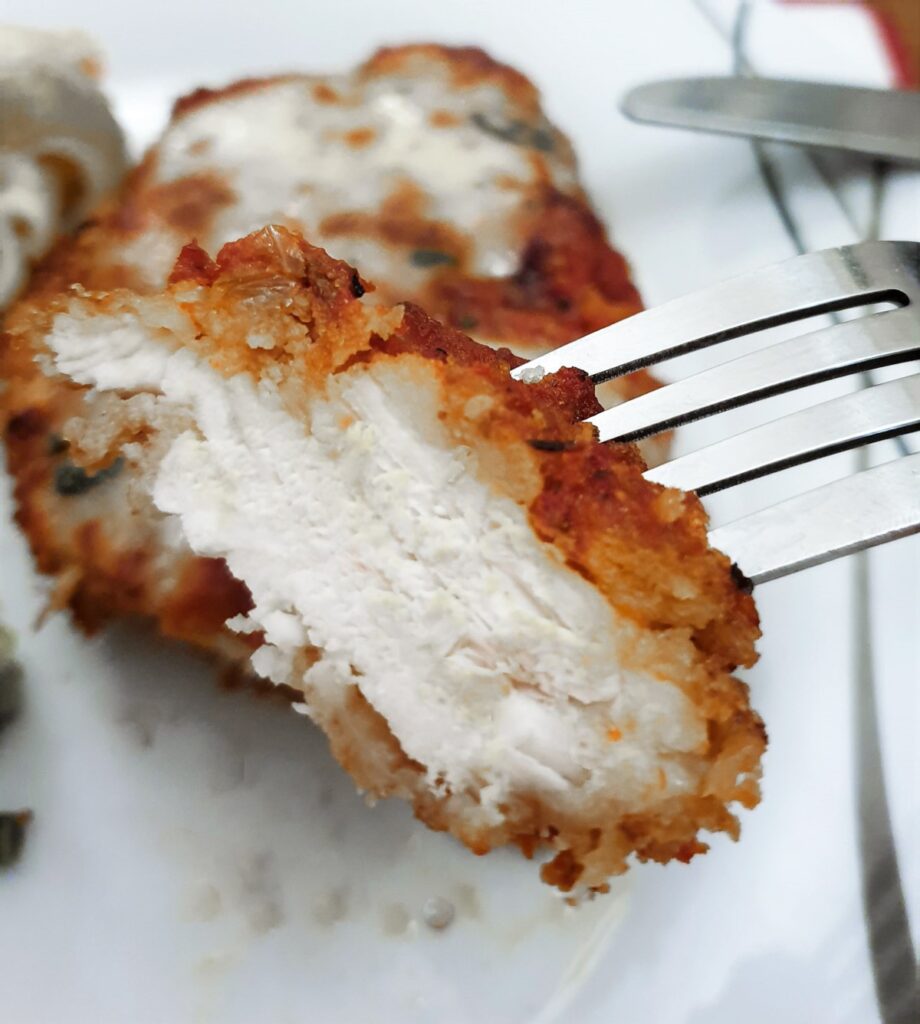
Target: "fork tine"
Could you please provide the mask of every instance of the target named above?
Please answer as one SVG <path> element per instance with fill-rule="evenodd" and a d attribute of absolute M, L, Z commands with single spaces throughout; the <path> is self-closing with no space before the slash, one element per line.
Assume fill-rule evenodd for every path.
<path fill-rule="evenodd" d="M 600 440 L 636 440 L 716 412 L 720 412 L 789 390 L 867 369 L 904 361 L 920 355 L 920 333 L 917 316 L 912 308 L 903 308 L 836 324 L 762 349 L 714 367 L 600 413 L 588 420 L 598 428 Z"/>
<path fill-rule="evenodd" d="M 870 547 L 920 532 L 920 452 L 827 484 L 710 531 L 710 544 L 727 554 L 753 583 L 758 584 Z"/>
<path fill-rule="evenodd" d="M 920 374 L 914 374 L 831 400 L 780 418 L 685 455 L 647 472 L 646 478 L 657 483 L 705 495 L 790 467 L 863 444 L 920 429 Z"/>
<path fill-rule="evenodd" d="M 900 305 L 920 300 L 918 282 L 920 263 L 920 242 L 868 242 L 795 257 L 764 269 L 753 271 L 638 314 L 543 355 L 512 371 L 517 379 L 538 368 L 550 373 L 568 365 L 584 369 L 597 382 L 729 339 L 810 316 L 879 301 L 892 301 Z"/>

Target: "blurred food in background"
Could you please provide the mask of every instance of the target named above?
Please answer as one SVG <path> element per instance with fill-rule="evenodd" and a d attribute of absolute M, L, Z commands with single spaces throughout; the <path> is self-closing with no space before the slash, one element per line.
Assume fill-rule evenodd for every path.
<path fill-rule="evenodd" d="M 46 253 L 59 233 L 73 229 L 97 202 L 120 183 L 127 165 L 124 138 L 98 85 L 101 63 L 100 53 L 93 42 L 79 32 L 50 32 L 0 25 L 0 175 L 0 308 L 5 307 L 23 286 L 31 267 Z"/>

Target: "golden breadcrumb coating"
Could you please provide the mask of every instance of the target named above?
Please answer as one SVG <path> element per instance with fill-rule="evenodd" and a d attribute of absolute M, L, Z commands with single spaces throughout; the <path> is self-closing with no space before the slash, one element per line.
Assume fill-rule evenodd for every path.
<path fill-rule="evenodd" d="M 645 481 L 645 465 L 635 446 L 597 443 L 592 427 L 578 421 L 600 408 L 583 373 L 568 369 L 531 385 L 509 377 L 521 358 L 477 343 L 413 305 L 374 306 L 357 271 L 281 228 L 269 228 L 225 246 L 213 262 L 198 246 L 186 246 L 164 291 L 78 290 L 20 306 L 9 324 L 0 359 L 8 385 L 0 403 L 19 511 L 41 569 L 57 574 L 64 602 L 89 629 L 115 614 L 154 617 L 162 631 L 241 657 L 255 650 L 255 665 L 291 691 L 329 737 L 333 753 L 361 788 L 374 795 L 405 797 L 430 827 L 451 832 L 477 853 L 512 842 L 529 854 L 548 848 L 543 879 L 562 889 L 603 888 L 609 875 L 625 870 L 627 858 L 685 861 L 706 848 L 699 831 L 739 831 L 731 805 L 754 806 L 765 730 L 731 670 L 753 662 L 758 617 L 744 581 L 723 554 L 708 548 L 706 516 L 697 498 Z M 384 452 L 367 439 L 375 421 L 355 426 L 345 396 L 372 384 L 389 396 L 390 409 L 415 418 L 404 437 L 443 458 L 464 457 L 461 484 L 514 519 L 520 561 L 578 598 L 616 634 L 572 639 L 574 651 L 611 643 L 616 659 L 615 698 L 558 693 L 511 631 L 505 668 L 481 665 L 457 692 L 438 678 L 430 684 L 453 713 L 430 712 L 437 728 L 458 728 L 457 715 L 481 700 L 514 700 L 555 722 L 565 717 L 590 752 L 575 766 L 537 766 L 554 785 L 503 778 L 500 800 L 490 798 L 503 756 L 471 754 L 454 779 L 452 757 L 402 719 L 399 687 L 379 681 L 418 654 L 410 643 L 386 667 L 384 655 L 370 660 L 344 627 L 332 654 L 303 621 L 305 639 L 274 662 L 291 627 L 274 634 L 259 559 L 250 564 L 219 532 L 223 514 L 194 523 L 197 507 L 181 512 L 164 484 L 183 444 L 207 452 L 208 430 L 193 399 L 173 400 L 167 385 L 124 376 L 139 354 L 153 363 L 179 352 L 218 389 L 255 397 L 306 436 L 323 410 L 342 410 L 331 436 L 353 436 L 356 453 Z M 336 585 L 325 559 L 316 560 L 307 592 Z M 341 449 L 314 471 L 344 473 L 351 450 Z M 351 673 L 329 682 L 337 657 L 351 658 Z M 565 672 L 586 673 L 588 653 L 575 656 Z M 404 560 L 424 571 L 425 556 L 409 546 Z M 225 512 L 257 497 L 245 485 Z M 520 739 L 512 722 L 510 744 L 536 744 L 536 733 Z M 367 566 L 384 541 L 367 536 Z M 635 699 L 635 712 L 618 717 L 619 702 Z M 257 513 L 251 535 L 272 534 Z M 471 548 L 468 569 L 486 556 Z M 217 557 L 193 557 L 189 545 Z M 535 621 L 555 612 L 539 606 Z"/>
<path fill-rule="evenodd" d="M 161 289 L 181 248 L 194 237 L 208 252 L 266 222 L 280 219 L 338 256 L 354 250 L 360 272 L 370 271 L 384 301 L 415 301 L 436 317 L 486 342 L 531 356 L 636 312 L 641 305 L 622 256 L 612 249 L 577 180 L 575 159 L 567 139 L 544 117 L 536 89 L 523 75 L 474 48 L 450 48 L 427 44 L 384 49 L 351 74 L 335 76 L 290 75 L 238 82 L 221 90 L 201 90 L 179 101 L 163 137 L 130 176 L 119 197 L 98 211 L 73 239 L 63 241 L 35 274 L 28 293 L 6 318 L 16 346 L 0 353 L 0 403 L 11 471 L 17 483 L 19 521 L 29 537 L 40 569 L 57 577 L 55 604 L 72 609 L 80 625 L 93 631 L 112 614 L 156 614 L 166 632 L 207 646 L 225 643 L 221 623 L 245 605 L 246 596 L 218 559 L 184 562 L 182 585 L 148 576 L 163 573 L 158 545 L 147 529 L 143 497 L 132 493 L 131 466 L 123 466 L 107 504 L 98 485 L 67 475 L 67 424 L 80 399 L 36 363 L 52 300 L 76 284 L 93 291 L 127 287 L 141 293 Z M 654 386 L 648 374 L 636 374 L 611 384 L 622 398 Z M 659 462 L 667 443 L 656 437 L 642 451 Z M 173 605 L 149 599 L 154 591 L 172 594 Z M 64 472 L 63 489 L 52 486 L 55 472 Z M 88 482 L 87 496 L 71 493 Z M 168 572 L 179 571 L 167 556 Z"/>

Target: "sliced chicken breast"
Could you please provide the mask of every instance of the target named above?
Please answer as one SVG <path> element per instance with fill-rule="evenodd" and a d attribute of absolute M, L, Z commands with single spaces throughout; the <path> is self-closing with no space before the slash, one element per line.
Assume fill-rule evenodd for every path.
<path fill-rule="evenodd" d="M 582 419 L 599 408 L 589 382 L 575 369 L 523 384 L 508 374 L 520 358 L 479 344 L 409 304 L 377 303 L 356 270 L 276 226 L 224 246 L 214 263 L 199 246 L 186 246 L 165 288 L 73 289 L 19 319 L 7 341 L 6 364 L 26 370 L 19 403 L 31 386 L 33 402 L 8 421 L 19 451 L 50 453 L 17 465 L 20 503 L 33 538 L 54 530 L 53 510 L 31 495 L 53 489 L 91 522 L 82 540 L 123 588 L 122 603 L 158 616 L 166 632 L 186 633 L 204 565 L 226 575 L 213 604 L 197 611 L 206 632 L 219 629 L 226 652 L 242 656 L 324 730 L 336 757 L 368 795 L 404 797 L 430 827 L 449 831 L 478 853 L 513 842 L 529 855 L 544 849 L 543 878 L 563 890 L 602 889 L 630 858 L 685 861 L 705 848 L 700 831 L 738 831 L 733 805 L 753 806 L 765 731 L 732 669 L 753 662 L 758 617 L 744 581 L 723 554 L 708 548 L 705 513 L 696 497 L 648 483 L 635 447 L 600 443 Z M 121 561 L 120 523 L 128 517 L 148 544 L 134 552 L 137 565 Z M 77 602 L 89 621 L 94 618 L 92 583 Z M 40 379 L 28 373 L 37 352 Z"/>

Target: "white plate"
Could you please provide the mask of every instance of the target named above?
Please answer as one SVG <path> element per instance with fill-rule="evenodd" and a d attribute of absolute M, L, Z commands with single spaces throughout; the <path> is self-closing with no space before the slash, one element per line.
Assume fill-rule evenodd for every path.
<path fill-rule="evenodd" d="M 571 1020 L 592 1024 L 767 1024 L 777 1020 L 864 1024 L 878 1019 L 861 909 L 854 792 L 851 653 L 848 646 L 852 566 L 843 561 L 767 586 L 758 597 L 765 631 L 761 663 L 748 677 L 771 735 L 761 808 L 744 815 L 742 842 L 714 839 L 712 852 L 688 865 L 638 867 L 605 898 L 574 911 L 538 883 L 533 866 L 505 851 L 480 859 L 415 823 L 405 806 L 366 808 L 328 754 L 323 736 L 281 707 L 215 691 L 209 667 L 124 627 L 88 642 L 61 617 L 33 632 L 43 593 L 20 538 L 8 521 L 11 502 L 5 484 L 0 499 L 0 600 L 4 617 L 19 630 L 29 686 L 28 711 L 0 748 L 0 806 L 31 806 L 36 816 L 22 864 L 0 880 L 0 1018 L 13 1024 L 301 1021 L 514 1024 Z M 791 253 L 745 142 L 638 128 L 615 115 L 615 99 L 630 85 L 655 76 L 726 72 L 730 60 L 725 42 L 690 3 L 387 3 L 285 4 L 280 0 L 200 6 L 172 1 L 133 7 L 101 3 L 79 9 L 82 25 L 108 49 L 117 108 L 138 144 L 153 138 L 177 92 L 263 70 L 347 68 L 381 43 L 425 38 L 482 44 L 531 75 L 544 90 L 548 110 L 573 137 L 590 191 L 627 255 L 650 304 Z M 918 544 L 908 541 L 889 549 L 873 563 L 885 641 L 878 658 L 887 768 L 902 862 L 919 851 L 917 797 L 903 783 L 915 773 L 918 658 Z M 722 518 L 846 470 L 846 459 L 764 482 L 713 506 Z M 8 1 L 4 17 L 62 27 L 76 17 L 70 3 Z M 454 902 L 458 915 L 450 929 L 436 934 L 420 921 L 424 900 L 438 895 Z M 907 862 L 909 895 L 920 892 L 916 871 Z"/>

